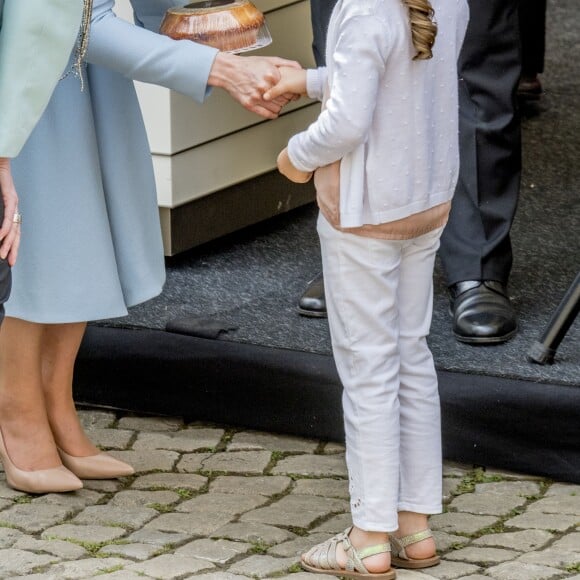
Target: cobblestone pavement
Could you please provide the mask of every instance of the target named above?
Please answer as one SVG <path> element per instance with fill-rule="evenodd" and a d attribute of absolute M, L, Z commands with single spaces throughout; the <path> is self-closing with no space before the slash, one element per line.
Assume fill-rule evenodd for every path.
<path fill-rule="evenodd" d="M 130 580 L 142 578 L 220 580 L 252 578 L 286 578 L 308 580 L 317 577 L 300 571 L 297 555 L 306 548 L 342 530 L 349 524 L 346 473 L 343 447 L 337 444 L 207 425 L 187 425 L 178 419 L 119 416 L 109 412 L 81 411 L 82 420 L 96 444 L 134 465 L 138 474 L 120 481 L 85 481 L 85 489 L 71 494 L 52 494 L 34 497 L 9 489 L 0 473 L 0 578 L 58 579 L 97 578 Z M 477 469 L 464 465 L 446 464 L 444 473 L 445 513 L 431 518 L 443 563 L 424 572 L 398 571 L 399 580 L 460 579 L 536 580 L 569 578 L 580 579 L 580 487 L 517 474 Z"/>

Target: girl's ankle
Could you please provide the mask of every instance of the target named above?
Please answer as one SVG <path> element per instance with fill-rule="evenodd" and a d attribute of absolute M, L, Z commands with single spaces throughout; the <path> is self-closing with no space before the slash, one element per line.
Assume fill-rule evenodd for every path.
<path fill-rule="evenodd" d="M 349 538 L 354 548 L 358 551 L 373 546 L 388 543 L 389 539 L 388 533 L 384 532 L 368 532 L 354 526 L 350 534 Z M 391 557 L 389 552 L 384 552 L 363 559 L 363 564 L 370 573 L 381 573 L 390 569 L 391 565 Z"/>
<path fill-rule="evenodd" d="M 394 535 L 398 538 L 409 536 L 428 529 L 428 516 L 424 514 L 420 514 L 412 512 L 399 512 L 399 528 Z M 405 550 L 409 558 L 416 559 L 424 559 L 432 557 L 436 552 L 436 547 L 434 537 L 430 537 L 407 546 Z"/>

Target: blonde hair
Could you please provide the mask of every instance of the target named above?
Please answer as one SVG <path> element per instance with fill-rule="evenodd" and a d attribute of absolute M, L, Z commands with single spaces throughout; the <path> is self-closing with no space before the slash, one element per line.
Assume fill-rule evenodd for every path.
<path fill-rule="evenodd" d="M 408 9 L 413 44 L 417 52 L 413 59 L 414 60 L 432 59 L 432 47 L 434 43 L 437 32 L 437 26 L 434 20 L 434 11 L 429 0 L 401 0 Z"/>

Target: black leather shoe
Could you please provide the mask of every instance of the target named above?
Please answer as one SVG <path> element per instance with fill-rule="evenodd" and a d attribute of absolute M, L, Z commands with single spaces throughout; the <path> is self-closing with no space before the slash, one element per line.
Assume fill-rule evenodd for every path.
<path fill-rule="evenodd" d="M 299 301 L 297 310 L 302 316 L 322 318 L 327 316 L 323 276 L 321 273 L 308 283 L 307 287 Z"/>
<path fill-rule="evenodd" d="M 517 320 L 504 284 L 496 281 L 463 281 L 450 286 L 450 306 L 453 317 L 453 332 L 458 341 L 473 344 L 495 344 L 505 342 L 514 336 L 517 331 Z"/>

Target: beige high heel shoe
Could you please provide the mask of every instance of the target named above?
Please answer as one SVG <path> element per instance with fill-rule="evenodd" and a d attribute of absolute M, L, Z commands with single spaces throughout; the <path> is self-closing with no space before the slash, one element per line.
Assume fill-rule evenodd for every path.
<path fill-rule="evenodd" d="M 103 452 L 92 456 L 80 457 L 69 455 L 61 449 L 57 448 L 63 463 L 66 467 L 78 477 L 82 479 L 112 479 L 132 475 L 136 472 L 133 467 Z"/>
<path fill-rule="evenodd" d="M 17 490 L 29 493 L 36 494 L 68 492 L 81 489 L 83 485 L 81 481 L 63 465 L 53 468 L 40 470 L 28 471 L 19 469 L 11 460 L 4 442 L 1 430 L 0 431 L 0 459 L 4 467 L 7 482 L 9 486 Z"/>

